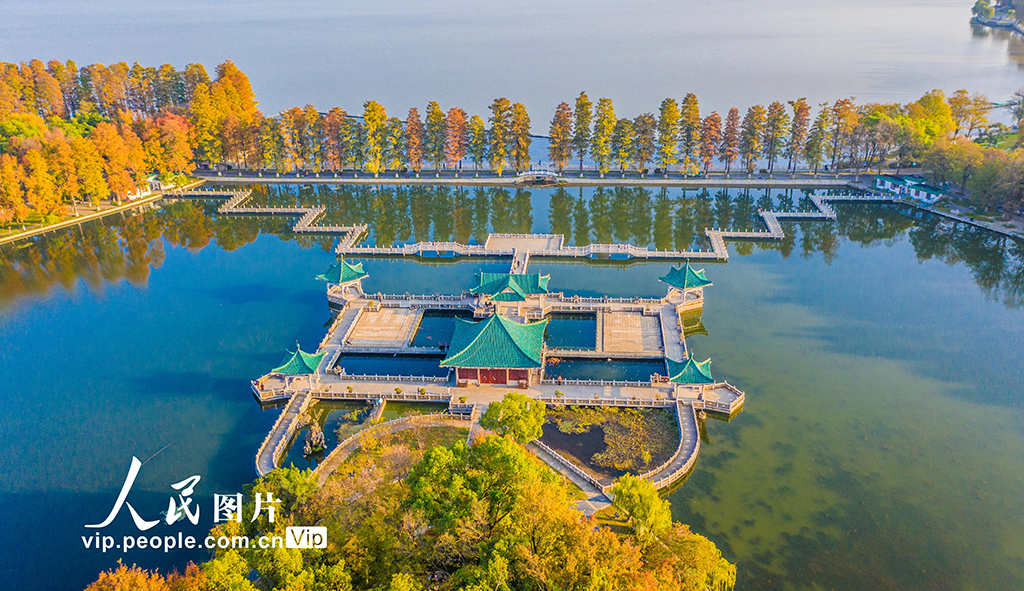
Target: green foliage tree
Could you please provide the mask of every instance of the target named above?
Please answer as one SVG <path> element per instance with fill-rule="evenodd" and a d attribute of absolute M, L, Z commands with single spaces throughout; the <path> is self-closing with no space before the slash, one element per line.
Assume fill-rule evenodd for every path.
<path fill-rule="evenodd" d="M 697 97 L 692 93 L 688 93 L 684 98 L 680 106 L 679 153 L 680 171 L 685 175 L 697 174 L 698 166 L 698 157 L 697 153 L 699 148 L 701 119 Z"/>
<path fill-rule="evenodd" d="M 587 151 L 590 147 L 591 137 L 591 123 L 593 106 L 585 92 L 581 92 L 575 101 L 574 122 L 572 141 L 572 147 L 579 160 L 579 168 L 581 175 L 583 170 L 583 159 Z"/>
<path fill-rule="evenodd" d="M 991 19 L 994 15 L 994 10 L 989 0 L 977 0 L 972 8 L 972 13 L 975 15 L 984 19 Z"/>
<path fill-rule="evenodd" d="M 542 429 L 545 418 L 545 405 L 523 394 L 510 392 L 505 395 L 502 401 L 491 403 L 485 413 L 481 416 L 480 425 L 503 436 L 509 435 L 522 444 L 541 437 Z"/>
<path fill-rule="evenodd" d="M 749 108 L 741 123 L 740 140 L 740 153 L 747 173 L 750 174 L 754 172 L 757 158 L 761 155 L 763 148 L 762 140 L 766 118 L 766 110 L 759 104 Z"/>
<path fill-rule="evenodd" d="M 636 117 L 633 122 L 634 139 L 633 143 L 634 159 L 641 175 L 643 175 L 646 168 L 646 164 L 651 161 L 655 151 L 655 136 L 657 128 L 657 122 L 653 115 L 649 113 L 645 113 Z"/>
<path fill-rule="evenodd" d="M 668 502 L 660 498 L 655 488 L 649 481 L 631 474 L 625 474 L 617 479 L 611 490 L 611 494 L 613 498 L 613 506 L 624 514 L 638 539 L 646 543 L 669 529 L 672 524 L 670 508 Z"/>
<path fill-rule="evenodd" d="M 804 158 L 811 170 L 816 174 L 825 157 L 827 148 L 831 142 L 831 110 L 828 103 L 821 103 L 819 111 L 809 133 L 804 153 Z"/>
<path fill-rule="evenodd" d="M 681 116 L 677 102 L 672 98 L 667 98 L 662 101 L 659 112 L 658 127 L 658 150 L 657 155 L 659 166 L 667 173 L 669 168 L 678 162 L 678 144 L 679 124 Z"/>
<path fill-rule="evenodd" d="M 434 166 L 435 170 L 439 170 L 445 158 L 445 127 L 444 114 L 439 105 L 436 101 L 430 101 L 427 107 L 424 138 L 424 155 L 427 162 Z"/>
<path fill-rule="evenodd" d="M 470 118 L 468 127 L 469 143 L 469 155 L 475 166 L 478 171 L 487 157 L 488 136 L 484 121 L 480 116 L 475 115 Z"/>
<path fill-rule="evenodd" d="M 506 98 L 502 97 L 494 100 L 490 107 L 491 115 L 489 119 L 490 125 L 488 136 L 488 156 L 491 169 L 501 175 L 509 155 L 509 146 L 512 140 L 512 103 Z"/>
<path fill-rule="evenodd" d="M 602 98 L 598 102 L 590 148 L 591 157 L 595 162 L 602 177 L 608 171 L 612 158 L 612 152 L 611 139 L 616 125 L 616 121 L 612 99 Z"/>
<path fill-rule="evenodd" d="M 617 121 L 611 139 L 611 150 L 614 161 L 620 168 L 620 172 L 624 175 L 625 170 L 631 166 L 634 157 L 633 142 L 634 137 L 633 126 L 633 122 L 625 117 Z"/>
<path fill-rule="evenodd" d="M 784 105 L 778 101 L 774 101 L 769 105 L 762 133 L 763 155 L 767 160 L 769 175 L 774 171 L 774 163 L 781 154 L 784 147 L 784 140 L 790 121 Z"/>

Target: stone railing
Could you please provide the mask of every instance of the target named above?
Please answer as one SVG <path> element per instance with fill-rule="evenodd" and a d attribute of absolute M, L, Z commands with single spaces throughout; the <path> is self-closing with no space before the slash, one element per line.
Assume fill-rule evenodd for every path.
<path fill-rule="evenodd" d="M 590 386 L 598 386 L 602 387 L 606 386 L 615 387 L 649 387 L 652 385 L 650 381 L 631 381 L 609 380 L 590 380 L 557 378 L 551 379 L 541 379 L 541 385 Z"/>
<path fill-rule="evenodd" d="M 603 493 L 607 493 L 611 487 L 610 485 L 603 485 L 596 479 L 573 463 L 551 448 L 543 443 L 539 440 L 534 440 L 532 443 L 549 455 L 572 472 L 585 480 L 591 484 L 596 488 Z"/>

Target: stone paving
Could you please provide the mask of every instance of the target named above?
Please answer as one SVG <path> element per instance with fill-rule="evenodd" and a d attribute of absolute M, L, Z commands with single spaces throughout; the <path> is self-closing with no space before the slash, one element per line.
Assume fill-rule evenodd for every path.
<path fill-rule="evenodd" d="M 365 309 L 356 323 L 348 338 L 348 345 L 355 346 L 390 347 L 402 347 L 408 345 L 412 340 L 420 318 L 422 311 L 408 308 L 384 308 L 372 312 Z"/>

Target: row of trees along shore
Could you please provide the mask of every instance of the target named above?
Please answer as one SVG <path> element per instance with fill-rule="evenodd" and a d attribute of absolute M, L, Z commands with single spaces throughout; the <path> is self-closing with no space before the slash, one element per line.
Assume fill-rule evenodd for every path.
<path fill-rule="evenodd" d="M 323 113 L 312 105 L 290 108 L 273 117 L 262 114 L 248 79 L 230 60 L 217 66 L 213 80 L 201 64 L 190 64 L 180 71 L 168 64 L 156 68 L 125 64 L 77 66 L 73 61 L 0 63 L 0 223 L 21 223 L 34 216 L 44 219 L 62 215 L 70 203 L 127 198 L 152 174 L 184 174 L 200 164 L 283 171 L 406 171 L 460 169 L 465 163 L 501 174 L 507 167 L 519 172 L 530 167 L 531 119 L 524 105 L 503 97 L 493 100 L 485 119 L 454 106 L 445 111 L 436 100 L 428 103 L 423 116 L 415 106 L 402 118 L 388 115 L 382 103 L 366 100 L 360 116 L 335 107 Z M 557 106 L 549 128 L 548 157 L 560 172 L 588 158 L 602 175 L 612 169 L 646 171 L 649 165 L 686 175 L 707 174 L 716 161 L 727 175 L 736 166 L 749 175 L 759 169 L 771 175 L 784 164 L 786 171 L 850 170 L 856 172 L 924 162 L 937 181 L 957 182 L 986 205 L 1020 205 L 1024 175 L 1023 152 L 986 148 L 970 138 L 989 127 L 987 114 L 992 105 L 985 96 L 960 89 L 948 97 L 939 89 L 907 104 L 856 103 L 850 97 L 819 105 L 816 112 L 804 98 L 749 107 L 742 117 L 738 108 L 702 114 L 696 95 L 663 99 L 657 114 L 644 113 L 632 118 L 617 118 L 611 98 L 600 98 L 595 105 L 585 93 Z M 1013 112 L 1019 121 L 1023 107 Z"/>

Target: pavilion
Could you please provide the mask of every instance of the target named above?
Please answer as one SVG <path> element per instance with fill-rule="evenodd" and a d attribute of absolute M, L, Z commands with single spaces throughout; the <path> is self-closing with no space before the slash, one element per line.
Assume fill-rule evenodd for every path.
<path fill-rule="evenodd" d="M 316 354 L 309 354 L 302 351 L 298 345 L 295 352 L 288 352 L 289 356 L 285 358 L 284 363 L 280 366 L 270 371 L 270 374 L 276 374 L 284 376 L 290 376 L 315 374 L 324 356 L 326 355 L 326 350 Z"/>
<path fill-rule="evenodd" d="M 548 293 L 549 275 L 497 273 L 480 272 L 478 276 L 478 284 L 471 289 L 471 293 L 482 295 L 493 301 L 512 302 L 525 301 L 528 295 L 543 293 Z"/>
<path fill-rule="evenodd" d="M 711 373 L 711 360 L 710 358 L 702 362 L 695 361 L 692 357 L 683 362 L 666 359 L 669 373 L 669 381 L 681 384 L 709 384 L 716 383 Z"/>
<path fill-rule="evenodd" d="M 333 265 L 323 274 L 317 276 L 317 279 L 324 281 L 328 283 L 328 292 L 334 286 L 340 289 L 343 296 L 348 293 L 351 286 L 355 291 L 356 296 L 362 295 L 361 280 L 369 276 L 363 269 L 362 263 L 352 265 L 346 261 L 342 256 L 337 263 Z"/>
<path fill-rule="evenodd" d="M 548 319 L 522 324 L 496 313 L 485 320 L 475 322 L 458 318 L 446 358 L 440 362 L 441 367 L 456 367 L 456 379 L 459 386 L 490 384 L 528 386 L 538 377 L 543 364 L 544 334 Z"/>
<path fill-rule="evenodd" d="M 704 269 L 694 270 L 687 262 L 683 268 L 672 267 L 668 273 L 659 279 L 670 286 L 667 297 L 671 302 L 681 295 L 681 303 L 685 306 L 703 306 L 703 288 L 714 284 L 706 276 Z"/>

